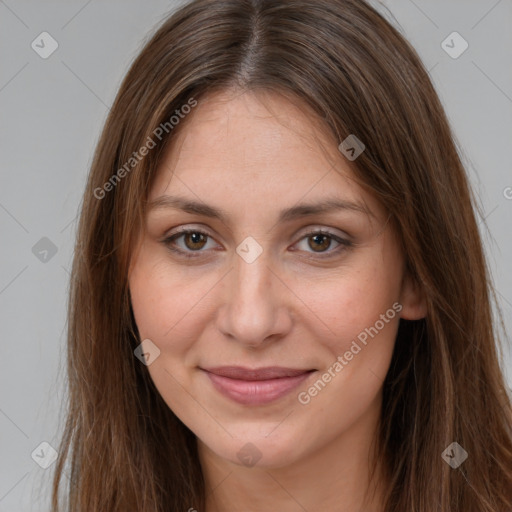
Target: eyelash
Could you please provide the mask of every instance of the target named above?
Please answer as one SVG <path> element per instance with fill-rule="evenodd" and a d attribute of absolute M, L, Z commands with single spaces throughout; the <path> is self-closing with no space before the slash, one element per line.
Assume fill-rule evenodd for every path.
<path fill-rule="evenodd" d="M 326 230 L 319 229 L 304 234 L 299 241 L 306 239 L 315 235 L 325 235 L 340 244 L 338 247 L 331 251 L 316 253 L 311 253 L 313 258 L 324 259 L 331 258 L 337 255 L 341 252 L 353 246 L 353 243 L 346 239 L 344 239 Z M 171 235 L 163 239 L 162 242 L 169 250 L 185 258 L 194 258 L 199 257 L 201 253 L 206 251 L 200 250 L 195 251 L 187 250 L 183 250 L 172 246 L 176 239 L 184 235 L 195 233 L 196 234 L 201 234 L 210 239 L 214 238 L 206 232 L 199 229 L 183 229 L 178 232 Z"/>

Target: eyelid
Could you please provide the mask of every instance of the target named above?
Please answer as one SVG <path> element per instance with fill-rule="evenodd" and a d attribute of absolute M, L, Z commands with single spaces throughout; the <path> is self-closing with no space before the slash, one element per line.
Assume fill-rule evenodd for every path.
<path fill-rule="evenodd" d="M 301 238 L 307 235 L 318 233 L 326 234 L 335 237 L 346 239 L 347 241 L 351 241 L 351 237 L 348 233 L 337 228 L 327 227 L 324 225 L 311 225 L 296 233 L 295 237 L 301 236 Z"/>
<path fill-rule="evenodd" d="M 184 225 L 181 225 L 176 228 L 171 228 L 173 229 L 168 230 L 164 236 L 165 239 L 176 234 L 185 232 L 195 231 L 210 235 L 207 228 L 205 228 L 201 225 L 188 224 Z"/>

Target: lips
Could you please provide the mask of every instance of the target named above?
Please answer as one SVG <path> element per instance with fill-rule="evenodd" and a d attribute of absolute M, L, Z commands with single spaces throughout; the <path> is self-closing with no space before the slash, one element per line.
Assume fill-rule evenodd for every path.
<path fill-rule="evenodd" d="M 217 391 L 226 397 L 238 403 L 246 405 L 260 405 L 272 402 L 288 394 L 311 375 L 316 370 L 310 370 L 276 367 L 265 367 L 253 369 L 235 366 L 222 366 L 224 367 L 202 368 Z"/>
<path fill-rule="evenodd" d="M 216 375 L 233 379 L 252 381 L 258 381 L 290 377 L 294 377 L 308 372 L 312 370 L 293 369 L 278 367 L 268 367 L 256 369 L 248 369 L 243 367 L 231 366 L 208 368 L 205 370 Z"/>

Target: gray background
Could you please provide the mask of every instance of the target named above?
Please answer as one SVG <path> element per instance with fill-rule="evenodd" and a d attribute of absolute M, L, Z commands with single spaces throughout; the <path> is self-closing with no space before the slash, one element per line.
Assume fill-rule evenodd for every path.
<path fill-rule="evenodd" d="M 0 127 L 1 160 L 0 225 L 2 238 L 0 258 L 0 325 L 2 341 L 0 400 L 0 512 L 47 511 L 48 490 L 53 467 L 43 470 L 30 456 L 43 440 L 57 447 L 60 434 L 58 415 L 63 392 L 67 290 L 77 212 L 91 158 L 102 125 L 124 73 L 146 37 L 177 2 L 155 1 L 51 1 L 0 0 L 0 107 L 2 115 Z M 481 224 L 489 260 L 508 331 L 512 325 L 512 246 L 510 232 L 512 214 L 512 176 L 511 169 L 512 113 L 512 0 L 391 0 L 382 3 L 392 12 L 385 14 L 415 46 L 431 74 L 459 142 L 464 163 L 480 201 L 484 219 Z M 48 31 L 60 46 L 48 59 L 42 59 L 30 45 L 42 31 Z M 457 59 L 450 58 L 440 43 L 455 30 L 469 43 L 469 48 Z M 56 246 L 57 254 L 37 252 L 34 246 L 45 236 Z M 512 358 L 509 344 L 504 351 L 508 382 L 512 384 Z"/>

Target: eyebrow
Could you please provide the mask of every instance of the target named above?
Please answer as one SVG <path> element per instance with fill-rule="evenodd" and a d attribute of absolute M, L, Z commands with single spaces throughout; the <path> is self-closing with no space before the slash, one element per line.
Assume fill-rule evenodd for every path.
<path fill-rule="evenodd" d="M 373 213 L 365 206 L 357 203 L 337 198 L 327 198 L 315 203 L 301 203 L 281 211 L 278 218 L 278 222 L 285 222 L 306 216 L 343 210 L 347 210 L 365 214 L 374 217 Z M 227 222 L 229 215 L 225 210 L 214 207 L 201 202 L 194 201 L 184 197 L 164 195 L 152 200 L 148 205 L 148 210 L 171 208 L 181 210 L 188 213 L 217 219 L 224 223 Z"/>

